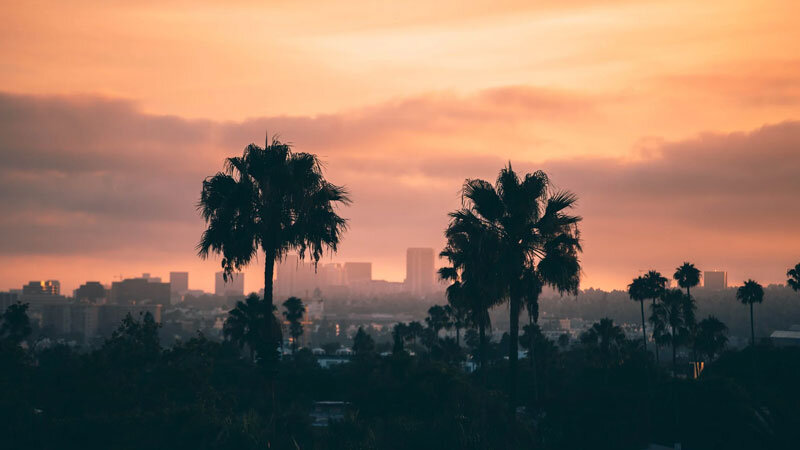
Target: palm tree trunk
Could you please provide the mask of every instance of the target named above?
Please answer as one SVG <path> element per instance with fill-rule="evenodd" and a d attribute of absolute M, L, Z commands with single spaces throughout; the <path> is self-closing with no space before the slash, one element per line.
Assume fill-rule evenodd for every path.
<path fill-rule="evenodd" d="M 655 349 L 655 353 L 657 366 L 658 366 L 660 362 L 659 353 L 659 346 L 658 342 L 654 342 Z M 654 307 L 656 300 L 654 297 L 652 300 L 652 304 Z"/>
<path fill-rule="evenodd" d="M 645 353 L 647 352 L 647 344 L 646 325 L 643 304 L 643 300 L 640 300 L 641 314 L 642 323 L 643 327 L 643 341 Z"/>
<path fill-rule="evenodd" d="M 673 377 L 677 376 L 676 352 L 676 343 L 674 338 L 673 336 L 672 345 L 672 367 Z M 673 333 L 674 335 L 674 331 L 673 329 Z"/>
<path fill-rule="evenodd" d="M 511 414 L 515 414 L 516 410 L 518 349 L 519 321 L 520 301 L 520 297 L 517 291 L 512 288 L 510 298 L 509 352 L 509 407 Z"/>
<path fill-rule="evenodd" d="M 753 303 L 750 303 L 750 312 L 751 332 L 751 345 L 753 346 L 755 345 L 754 330 L 753 306 Z"/>

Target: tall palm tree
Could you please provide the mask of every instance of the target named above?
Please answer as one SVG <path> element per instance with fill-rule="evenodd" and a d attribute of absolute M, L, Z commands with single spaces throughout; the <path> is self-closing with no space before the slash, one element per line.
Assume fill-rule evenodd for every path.
<path fill-rule="evenodd" d="M 700 281 L 700 270 L 695 267 L 693 263 L 684 262 L 681 266 L 677 267 L 673 277 L 677 281 L 679 286 L 687 290 L 687 296 L 690 296 L 690 289 L 698 285 Z"/>
<path fill-rule="evenodd" d="M 671 289 L 664 292 L 660 301 L 654 305 L 650 320 L 654 327 L 654 334 L 657 343 L 670 344 L 672 348 L 672 360 L 673 376 L 677 375 L 677 361 L 676 356 L 678 347 L 688 343 L 691 330 L 695 320 L 694 312 L 696 308 L 693 300 L 678 289 Z"/>
<path fill-rule="evenodd" d="M 350 203 L 345 189 L 328 182 L 324 177 L 321 164 L 315 155 L 292 151 L 290 145 L 274 139 L 266 142 L 263 148 L 253 144 L 247 146 L 241 157 L 227 158 L 223 171 L 204 180 L 198 207 L 207 226 L 198 245 L 199 256 L 206 258 L 212 253 L 222 255 L 221 264 L 225 278 L 247 266 L 261 251 L 265 261 L 264 299 L 266 311 L 273 311 L 273 279 L 275 262 L 291 251 L 297 251 L 301 259 L 308 255 L 316 264 L 326 249 L 336 252 L 342 234 L 346 228 L 346 221 L 336 213 L 336 205 Z M 273 350 L 261 356 L 274 363 L 278 342 L 271 342 L 268 346 Z M 268 329 L 264 335 L 268 338 L 275 335 L 269 330 L 273 325 L 271 320 L 263 325 Z"/>
<path fill-rule="evenodd" d="M 505 293 L 499 275 L 500 243 L 497 235 L 476 216 L 469 211 L 460 210 L 450 214 L 451 221 L 445 232 L 447 243 L 440 256 L 447 258 L 451 266 L 442 267 L 439 271 L 439 277 L 452 282 L 446 292 L 448 301 L 456 314 L 466 313 L 467 322 L 478 328 L 479 334 L 478 354 L 480 368 L 485 368 L 486 344 L 486 330 L 491 327 L 488 310 L 500 302 Z"/>
<path fill-rule="evenodd" d="M 787 271 L 787 283 L 795 292 L 800 291 L 800 262 L 794 266 L 795 267 Z"/>
<path fill-rule="evenodd" d="M 750 311 L 751 335 L 751 345 L 755 345 L 754 329 L 753 306 L 754 304 L 763 302 L 764 294 L 763 287 L 754 280 L 750 279 L 743 283 L 743 285 L 737 289 L 736 297 L 742 304 L 749 305 Z"/>
<path fill-rule="evenodd" d="M 654 270 L 650 270 L 642 277 L 645 281 L 643 282 L 647 298 L 651 299 L 651 309 L 655 307 L 658 299 L 662 297 L 666 289 L 666 285 L 668 281 L 667 277 L 662 276 L 660 272 Z M 658 365 L 660 360 L 659 355 L 659 349 L 660 345 L 658 341 L 654 341 L 656 361 Z"/>
<path fill-rule="evenodd" d="M 581 334 L 580 341 L 583 345 L 597 351 L 597 356 L 602 367 L 607 369 L 618 363 L 621 357 L 621 353 L 625 343 L 625 335 L 623 330 L 618 326 L 614 324 L 612 319 L 608 318 L 603 318 L 598 322 L 594 323 L 587 331 Z"/>
<path fill-rule="evenodd" d="M 627 291 L 631 300 L 638 301 L 640 304 L 644 350 L 647 351 L 647 338 L 645 317 L 643 304 L 644 300 L 648 298 L 648 293 L 645 279 L 640 276 L 632 280 L 632 281 L 628 286 Z"/>
<path fill-rule="evenodd" d="M 280 340 L 280 326 L 274 314 L 275 308 L 269 313 L 265 302 L 261 301 L 256 294 L 251 294 L 243 301 L 238 301 L 233 309 L 229 313 L 223 325 L 223 335 L 225 339 L 234 343 L 241 349 L 247 347 L 251 361 L 255 362 L 267 357 L 269 353 L 274 352 L 269 343 Z M 267 328 L 266 323 L 275 324 L 272 328 Z M 272 339 L 266 334 L 272 332 Z"/>
<path fill-rule="evenodd" d="M 289 333 L 292 338 L 292 352 L 294 355 L 298 347 L 298 342 L 303 333 L 303 327 L 302 320 L 306 312 L 306 308 L 301 299 L 291 296 L 282 304 L 285 309 L 283 315 L 289 323 Z"/>
<path fill-rule="evenodd" d="M 519 326 L 519 314 L 526 296 L 525 274 L 529 271 L 537 275 L 544 284 L 552 286 L 561 292 L 577 292 L 580 274 L 578 254 L 581 250 L 578 227 L 581 218 L 565 212 L 574 207 L 577 199 L 574 194 L 564 191 L 555 191 L 545 173 L 538 171 L 520 178 L 510 165 L 501 170 L 494 185 L 484 180 L 476 179 L 466 181 L 462 190 L 465 206 L 455 214 L 470 215 L 497 236 L 500 246 L 499 274 L 502 285 L 508 296 L 510 320 L 509 338 L 509 385 L 510 409 L 514 410 L 516 399 Z"/>

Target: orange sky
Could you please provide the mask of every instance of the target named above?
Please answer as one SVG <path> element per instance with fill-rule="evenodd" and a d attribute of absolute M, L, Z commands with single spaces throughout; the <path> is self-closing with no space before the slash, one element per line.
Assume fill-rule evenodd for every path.
<path fill-rule="evenodd" d="M 169 270 L 192 270 L 191 287 L 210 289 L 215 263 L 196 260 L 192 248 L 203 224 L 193 210 L 202 178 L 220 168 L 223 157 L 237 153 L 250 141 L 262 142 L 265 128 L 326 159 L 330 179 L 350 186 L 356 203 L 344 213 L 353 225 L 337 260 L 374 260 L 376 277 L 403 279 L 405 246 L 440 246 L 446 212 L 458 205 L 457 190 L 465 177 L 492 177 L 507 159 L 522 169 L 547 168 L 560 187 L 573 189 L 583 198 L 578 211 L 585 217 L 585 286 L 620 287 L 640 269 L 654 267 L 667 271 L 688 258 L 704 268 L 726 268 L 734 281 L 750 276 L 775 283 L 800 257 L 798 182 L 800 121 L 800 7 L 793 1 L 489 1 L 397 2 L 365 1 L 223 2 L 209 1 L 7 2 L 0 5 L 0 201 L 4 216 L 0 221 L 0 289 L 16 288 L 28 279 L 59 278 L 70 289 L 86 279 L 104 280 L 146 271 L 165 276 Z M 247 289 L 259 287 L 259 268 L 248 276 Z"/>

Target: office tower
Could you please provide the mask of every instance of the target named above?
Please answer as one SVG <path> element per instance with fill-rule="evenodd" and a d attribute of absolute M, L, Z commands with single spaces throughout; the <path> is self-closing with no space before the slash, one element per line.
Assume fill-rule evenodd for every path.
<path fill-rule="evenodd" d="M 220 296 L 244 296 L 244 273 L 234 273 L 229 276 L 227 281 L 224 280 L 223 272 L 216 272 L 215 277 L 215 295 Z"/>
<path fill-rule="evenodd" d="M 344 280 L 347 285 L 350 285 L 372 281 L 372 264 L 368 262 L 346 262 L 344 265 Z"/>
<path fill-rule="evenodd" d="M 60 282 L 57 280 L 49 280 L 45 281 L 31 281 L 23 287 L 22 291 L 23 295 L 60 295 Z"/>
<path fill-rule="evenodd" d="M 104 286 L 99 281 L 88 281 L 79 287 L 79 288 L 75 290 L 74 295 L 75 300 L 82 302 L 97 303 L 103 303 L 107 296 L 107 292 Z"/>
<path fill-rule="evenodd" d="M 434 250 L 431 248 L 410 248 L 407 250 L 406 263 L 406 288 L 414 295 L 424 295 L 429 293 L 433 290 L 435 277 L 434 260 Z"/>
<path fill-rule="evenodd" d="M 727 288 L 727 272 L 723 271 L 705 271 L 703 275 L 703 287 L 707 289 L 712 289 L 721 290 Z"/>
<path fill-rule="evenodd" d="M 170 305 L 170 283 L 153 282 L 147 280 L 151 277 L 145 278 L 138 278 L 126 279 L 112 283 L 111 290 L 109 297 L 109 303 L 119 305 L 150 304 Z"/>
<path fill-rule="evenodd" d="M 169 276 L 169 280 L 171 293 L 176 294 L 183 294 L 189 290 L 188 285 L 188 280 L 189 276 L 188 272 L 170 272 Z"/>

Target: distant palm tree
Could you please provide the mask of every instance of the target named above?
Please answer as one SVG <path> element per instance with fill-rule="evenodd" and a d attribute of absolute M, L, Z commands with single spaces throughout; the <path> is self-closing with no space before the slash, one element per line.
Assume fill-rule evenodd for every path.
<path fill-rule="evenodd" d="M 694 313 L 695 309 L 694 300 L 678 289 L 671 289 L 664 292 L 660 301 L 654 305 L 650 320 L 654 327 L 654 334 L 657 343 L 670 344 L 672 348 L 672 360 L 673 376 L 677 375 L 677 348 L 688 343 L 690 335 L 695 319 Z"/>
<path fill-rule="evenodd" d="M 363 327 L 359 327 L 353 341 L 353 350 L 357 356 L 363 356 L 368 355 L 374 353 L 375 349 L 375 343 L 372 337 L 365 331 Z"/>
<path fill-rule="evenodd" d="M 577 198 L 574 194 L 564 191 L 555 191 L 545 173 L 538 171 L 520 178 L 510 164 L 499 172 L 495 185 L 480 179 L 466 180 L 462 190 L 465 207 L 453 214 L 473 217 L 497 236 L 500 243 L 499 275 L 502 286 L 508 295 L 510 320 L 509 331 L 509 387 L 510 409 L 514 409 L 516 404 L 519 316 L 525 297 L 525 276 L 528 271 L 535 273 L 543 283 L 551 286 L 562 292 L 577 292 L 580 274 L 580 265 L 578 257 L 581 248 L 577 226 L 582 218 L 565 213 L 575 205 Z"/>
<path fill-rule="evenodd" d="M 254 144 L 247 146 L 241 157 L 228 158 L 225 163 L 225 170 L 204 180 L 202 192 L 198 207 L 207 225 L 198 245 L 199 254 L 203 259 L 213 253 L 222 255 L 221 263 L 225 279 L 247 266 L 260 251 L 264 254 L 265 270 L 264 299 L 266 311 L 273 311 L 273 279 L 275 262 L 292 250 L 297 250 L 301 259 L 307 255 L 316 263 L 326 249 L 336 252 L 342 234 L 346 227 L 346 221 L 335 212 L 335 205 L 350 203 L 345 190 L 327 181 L 323 175 L 320 162 L 314 154 L 293 152 L 289 144 L 274 139 L 262 148 Z M 275 363 L 277 342 L 272 342 L 263 347 L 273 349 L 261 355 L 269 363 Z M 263 334 L 267 338 L 274 337 L 272 320 L 263 324 L 267 331 Z"/>
<path fill-rule="evenodd" d="M 448 301 L 456 317 L 465 315 L 465 322 L 478 328 L 479 334 L 478 353 L 480 369 L 485 367 L 486 345 L 486 330 L 491 327 L 489 309 L 500 302 L 504 294 L 498 271 L 500 254 L 500 242 L 496 234 L 478 218 L 468 211 L 458 211 L 450 214 L 452 220 L 445 232 L 447 243 L 440 256 L 447 258 L 451 266 L 442 267 L 439 271 L 440 278 L 451 282 L 446 291 Z"/>
<path fill-rule="evenodd" d="M 755 345 L 754 329 L 753 306 L 754 304 L 763 302 L 764 294 L 763 288 L 760 284 L 750 278 L 749 280 L 745 281 L 743 285 L 737 289 L 736 297 L 742 304 L 749 305 L 750 311 L 751 335 L 751 345 Z"/>
<path fill-rule="evenodd" d="M 425 319 L 426 325 L 433 330 L 435 336 L 438 337 L 440 331 L 450 327 L 448 313 L 446 308 L 440 305 L 433 305 L 428 310 L 428 315 Z"/>
<path fill-rule="evenodd" d="M 301 299 L 294 297 L 290 297 L 282 304 L 285 309 L 283 315 L 289 323 L 289 333 L 292 338 L 292 352 L 294 355 L 298 347 L 299 338 L 303 335 L 303 327 L 302 320 L 306 312 L 306 309 Z"/>
<path fill-rule="evenodd" d="M 580 341 L 583 345 L 597 351 L 597 357 L 602 367 L 607 369 L 619 362 L 626 338 L 622 328 L 614 324 L 612 319 L 608 318 L 603 318 L 598 322 L 594 323 L 587 331 L 581 334 Z"/>
<path fill-rule="evenodd" d="M 392 330 L 393 344 L 394 342 L 393 351 L 394 354 L 401 354 L 404 350 L 404 343 L 407 339 L 409 333 L 407 324 L 400 322 L 395 324 Z"/>
<path fill-rule="evenodd" d="M 727 335 L 728 327 L 721 321 L 712 315 L 698 322 L 697 333 L 694 340 L 694 345 L 698 354 L 702 357 L 704 361 L 711 361 L 722 352 L 726 345 L 728 340 Z"/>
<path fill-rule="evenodd" d="M 265 302 L 261 301 L 256 294 L 251 294 L 243 301 L 239 301 L 229 313 L 223 325 L 223 335 L 225 339 L 234 343 L 241 349 L 247 346 L 250 356 L 250 360 L 254 362 L 261 358 L 266 358 L 269 353 L 274 352 L 269 343 L 280 340 L 280 327 L 274 315 L 275 308 L 269 313 Z M 275 325 L 271 328 L 266 327 L 267 322 Z M 266 333 L 273 333 L 271 340 Z"/>
<path fill-rule="evenodd" d="M 690 289 L 698 285 L 700 281 L 700 270 L 695 267 L 693 263 L 684 262 L 681 266 L 677 267 L 673 277 L 677 281 L 679 286 L 687 290 L 687 296 L 691 296 Z"/>
<path fill-rule="evenodd" d="M 632 280 L 627 289 L 628 294 L 631 299 L 640 303 L 641 316 L 642 324 L 643 342 L 645 353 L 647 350 L 647 338 L 645 317 L 643 304 L 644 300 L 648 298 L 648 292 L 645 279 L 640 276 Z"/>
<path fill-rule="evenodd" d="M 650 270 L 642 277 L 645 281 L 643 282 L 647 298 L 651 299 L 651 310 L 654 308 L 658 300 L 663 294 L 665 292 L 668 279 L 662 276 L 660 272 L 654 270 Z M 659 350 L 660 344 L 656 340 L 655 345 L 655 351 L 657 365 L 660 361 L 659 354 Z"/>
<path fill-rule="evenodd" d="M 787 276 L 788 278 L 787 283 L 795 292 L 800 291 L 800 262 L 795 267 L 787 271 Z"/>
<path fill-rule="evenodd" d="M 412 348 L 416 348 L 417 339 L 423 337 L 424 329 L 421 323 L 417 321 L 413 321 L 408 324 L 408 329 L 407 339 L 411 341 L 412 345 Z"/>

